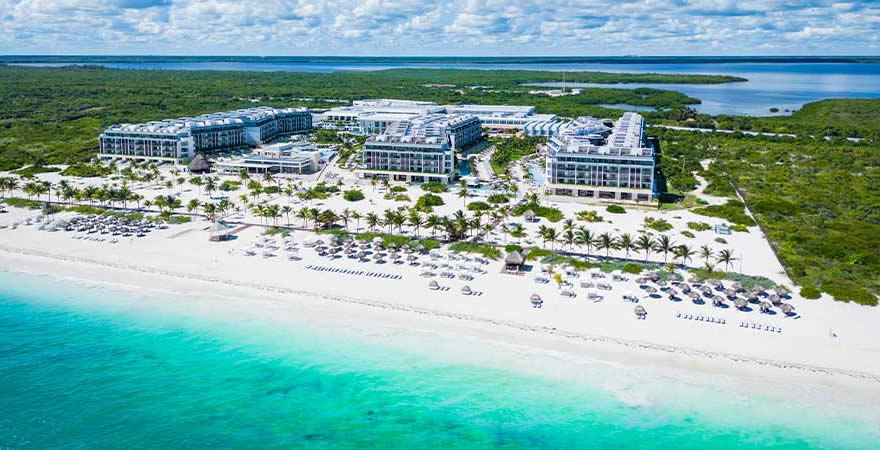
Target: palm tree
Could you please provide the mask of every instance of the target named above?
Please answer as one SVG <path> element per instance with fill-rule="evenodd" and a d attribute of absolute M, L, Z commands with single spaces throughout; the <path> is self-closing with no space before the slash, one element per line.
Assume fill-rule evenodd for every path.
<path fill-rule="evenodd" d="M 345 208 L 339 216 L 339 218 L 343 221 L 344 227 L 347 232 L 348 229 L 348 223 L 351 218 L 351 210 L 347 208 Z"/>
<path fill-rule="evenodd" d="M 352 211 L 350 215 L 350 218 L 356 221 L 356 228 L 355 233 L 359 232 L 359 222 L 360 220 L 363 216 L 357 211 Z"/>
<path fill-rule="evenodd" d="M 567 218 L 563 223 L 563 230 L 566 231 L 572 231 L 574 230 L 575 224 L 574 220 L 570 218 Z"/>
<path fill-rule="evenodd" d="M 716 261 L 720 263 L 725 263 L 725 272 L 727 272 L 729 264 L 737 259 L 733 255 L 732 251 L 728 249 L 722 249 L 718 254 Z"/>
<path fill-rule="evenodd" d="M 701 246 L 700 251 L 700 257 L 704 258 L 706 264 L 708 264 L 709 263 L 709 259 L 713 257 L 714 253 L 712 249 L 706 244 L 705 244 Z"/>
<path fill-rule="evenodd" d="M 200 203 L 199 200 L 194 198 L 190 200 L 187 204 L 186 208 L 189 213 L 193 213 L 192 212 L 200 207 Z"/>
<path fill-rule="evenodd" d="M 520 239 L 526 236 L 525 227 L 520 223 L 514 223 L 510 225 L 509 232 L 510 235 L 515 238 Z"/>
<path fill-rule="evenodd" d="M 281 213 L 285 215 L 286 216 L 287 226 L 291 225 L 290 224 L 290 213 L 294 211 L 292 207 L 288 205 L 284 205 L 281 209 Z"/>
<path fill-rule="evenodd" d="M 371 231 L 375 229 L 376 227 L 380 222 L 380 220 L 378 216 L 374 213 L 371 212 L 366 215 L 366 221 L 368 225 L 368 230 Z"/>
<path fill-rule="evenodd" d="M 634 243 L 630 234 L 625 233 L 618 237 L 617 244 L 618 248 L 624 250 L 627 259 L 629 259 L 629 253 L 634 247 Z"/>
<path fill-rule="evenodd" d="M 676 258 L 681 260 L 685 264 L 690 260 L 695 253 L 691 248 L 684 244 L 678 246 L 673 249 L 673 252 Z"/>
<path fill-rule="evenodd" d="M 418 211 L 414 209 L 410 209 L 409 214 L 407 219 L 410 226 L 412 226 L 416 237 L 418 238 L 418 234 L 419 228 L 425 223 Z"/>
<path fill-rule="evenodd" d="M 573 245 L 576 240 L 576 236 L 572 229 L 565 229 L 562 238 L 563 242 L 569 246 L 570 251 Z"/>
<path fill-rule="evenodd" d="M 654 250 L 655 246 L 655 242 L 650 236 L 646 234 L 641 234 L 634 244 L 634 247 L 639 250 L 644 251 L 645 255 L 645 263 L 647 263 L 650 255 L 650 252 Z"/>
<path fill-rule="evenodd" d="M 303 220 L 303 227 L 307 227 L 309 216 L 308 208 L 304 207 L 302 208 L 296 212 L 295 217 Z"/>
<path fill-rule="evenodd" d="M 586 247 L 587 251 L 587 255 L 590 255 L 593 244 L 594 245 L 596 238 L 590 230 L 582 226 L 577 229 L 575 233 L 575 242 L 578 246 L 582 246 Z"/>
<path fill-rule="evenodd" d="M 667 257 L 668 253 L 674 249 L 675 245 L 673 241 L 666 235 L 661 234 L 658 238 L 656 247 L 657 251 L 663 252 L 664 258 L 664 263 L 668 262 L 667 261 Z"/>
<path fill-rule="evenodd" d="M 458 191 L 457 195 L 458 197 L 463 199 L 463 202 L 466 207 L 467 203 L 467 198 L 469 194 L 467 187 L 462 182 L 462 188 Z"/>
<path fill-rule="evenodd" d="M 198 195 L 201 195 L 201 188 L 204 184 L 204 180 L 200 177 L 196 176 L 189 179 L 189 183 L 198 188 Z"/>
<path fill-rule="evenodd" d="M 385 225 L 389 226 L 389 233 L 393 233 L 394 220 L 396 215 L 394 211 L 387 208 L 383 213 L 383 221 Z"/>
<path fill-rule="evenodd" d="M 215 221 L 217 213 L 217 204 L 207 202 L 202 205 L 202 209 L 205 214 L 211 222 Z"/>
<path fill-rule="evenodd" d="M 431 229 L 432 238 L 434 237 L 438 228 L 442 227 L 444 221 L 438 216 L 433 214 L 428 216 L 424 224 L 425 227 Z"/>
<path fill-rule="evenodd" d="M 599 235 L 596 241 L 596 245 L 597 249 L 602 250 L 602 249 L 606 250 L 606 258 L 610 257 L 610 250 L 615 248 L 615 241 L 611 234 L 606 232 Z"/>

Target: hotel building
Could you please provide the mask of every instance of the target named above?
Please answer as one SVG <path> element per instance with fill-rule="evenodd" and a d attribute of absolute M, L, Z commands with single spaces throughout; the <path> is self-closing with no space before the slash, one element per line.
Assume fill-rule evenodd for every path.
<path fill-rule="evenodd" d="M 393 123 L 388 126 L 384 133 L 366 140 L 362 154 L 361 167 L 358 172 L 362 178 L 371 178 L 386 179 L 390 181 L 421 182 L 437 181 L 448 184 L 455 178 L 455 148 L 469 145 L 479 140 L 482 133 L 479 119 L 474 116 L 435 114 Z"/>
<path fill-rule="evenodd" d="M 312 125 L 311 114 L 304 108 L 279 109 L 268 107 L 253 108 L 137 124 L 116 124 L 106 129 L 99 139 L 100 147 L 98 156 L 102 158 L 126 158 L 164 160 L 183 160 L 191 158 L 197 153 L 237 149 L 259 145 L 281 135 L 311 131 Z"/>
<path fill-rule="evenodd" d="M 240 173 L 243 169 L 249 173 L 261 174 L 266 172 L 276 174 L 307 174 L 316 172 L 320 169 L 321 159 L 321 154 L 314 146 L 304 143 L 278 143 L 259 147 L 250 154 L 242 158 L 216 162 L 213 166 L 218 170 L 225 173 Z"/>
<path fill-rule="evenodd" d="M 628 202 L 648 202 L 654 198 L 656 189 L 655 181 L 656 155 L 654 145 L 647 141 L 645 119 L 639 114 L 627 112 L 616 122 L 582 117 L 572 122 L 560 133 L 549 140 L 547 146 L 546 171 L 547 183 L 546 194 L 580 200 L 602 200 Z"/>

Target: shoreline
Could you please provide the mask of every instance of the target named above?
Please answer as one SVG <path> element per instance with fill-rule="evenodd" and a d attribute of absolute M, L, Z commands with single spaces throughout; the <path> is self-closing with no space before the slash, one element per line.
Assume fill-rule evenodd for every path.
<path fill-rule="evenodd" d="M 225 291 L 239 297 L 244 290 L 247 297 L 273 298 L 294 296 L 296 301 L 339 310 L 337 311 L 422 330 L 426 328 L 441 333 L 464 331 L 468 336 L 482 340 L 521 344 L 564 352 L 570 354 L 608 362 L 692 370 L 705 373 L 735 374 L 763 378 L 771 371 L 786 376 L 786 382 L 798 381 L 810 384 L 875 391 L 880 390 L 880 374 L 730 353 L 609 336 L 503 319 L 495 319 L 479 315 L 452 312 L 361 297 L 345 296 L 272 285 L 266 285 L 184 272 L 167 271 L 144 266 L 113 263 L 92 258 L 68 256 L 47 252 L 0 245 L 0 251 L 6 255 L 0 267 L 8 271 L 60 276 L 75 276 L 84 282 L 107 283 L 136 288 L 151 287 L 149 281 L 156 278 L 178 284 L 195 292 L 201 290 L 205 284 L 213 288 L 207 295 L 223 295 Z M 147 280 L 107 276 L 108 280 L 100 279 L 105 269 L 137 275 Z"/>

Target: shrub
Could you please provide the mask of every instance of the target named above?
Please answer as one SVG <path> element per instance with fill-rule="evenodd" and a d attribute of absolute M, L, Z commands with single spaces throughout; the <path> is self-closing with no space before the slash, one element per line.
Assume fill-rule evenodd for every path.
<path fill-rule="evenodd" d="M 41 173 L 58 172 L 62 170 L 60 168 L 35 165 L 33 165 L 11 172 L 24 178 L 30 178 L 37 174 Z"/>
<path fill-rule="evenodd" d="M 276 194 L 280 192 L 282 190 L 277 186 L 267 186 L 262 189 L 263 193 L 268 194 Z"/>
<path fill-rule="evenodd" d="M 551 250 L 536 248 L 530 248 L 526 256 L 526 260 L 537 260 L 555 254 Z"/>
<path fill-rule="evenodd" d="M 729 227 L 730 230 L 736 232 L 744 232 L 748 233 L 748 227 L 744 225 L 734 224 Z"/>
<path fill-rule="evenodd" d="M 448 186 L 444 183 L 433 181 L 435 182 L 427 182 L 422 184 L 421 187 L 424 191 L 432 193 L 442 193 L 448 191 Z"/>
<path fill-rule="evenodd" d="M 691 232 L 687 230 L 683 230 L 682 232 L 681 230 L 681 234 L 689 238 L 693 238 L 695 237 L 694 233 Z"/>
<path fill-rule="evenodd" d="M 418 210 L 425 211 L 431 211 L 433 207 L 438 206 L 444 205 L 444 202 L 440 196 L 428 193 L 421 196 L 418 199 L 415 206 Z"/>
<path fill-rule="evenodd" d="M 724 238 L 718 237 L 717 236 L 714 240 L 719 243 L 723 244 L 727 244 L 727 242 Z"/>
<path fill-rule="evenodd" d="M 227 180 L 221 183 L 218 188 L 221 191 L 228 192 L 237 190 L 241 186 L 241 182 L 237 181 Z"/>
<path fill-rule="evenodd" d="M 711 225 L 707 223 L 703 222 L 688 222 L 687 224 L 688 228 L 689 228 L 695 231 L 705 231 L 711 229 Z"/>
<path fill-rule="evenodd" d="M 467 205 L 467 209 L 468 209 L 472 211 L 485 211 L 491 209 L 491 207 L 488 203 L 480 201 L 475 201 L 473 202 L 472 202 Z"/>
<path fill-rule="evenodd" d="M 610 213 L 617 214 L 622 214 L 626 212 L 624 207 L 623 207 L 619 205 L 609 205 L 606 207 L 606 211 Z"/>
<path fill-rule="evenodd" d="M 513 208 L 510 215 L 516 216 L 520 216 L 530 209 L 539 217 L 543 217 L 552 222 L 557 222 L 563 219 L 564 215 L 559 209 L 550 207 L 540 206 L 538 203 L 532 202 L 531 203 L 521 204 Z"/>
<path fill-rule="evenodd" d="M 859 304 L 871 306 L 877 306 L 879 300 L 875 296 L 856 283 L 848 280 L 835 279 L 823 281 L 821 290 L 833 296 L 835 300 L 847 302 L 851 301 Z"/>
<path fill-rule="evenodd" d="M 516 251 L 520 251 L 521 252 L 523 250 L 521 246 L 514 244 L 509 244 L 505 246 L 505 250 L 508 254 L 509 253 Z"/>
<path fill-rule="evenodd" d="M 345 200 L 353 202 L 363 200 L 365 197 L 361 190 L 356 189 L 352 189 L 344 192 L 343 196 Z"/>
<path fill-rule="evenodd" d="M 601 216 L 595 211 L 591 210 L 581 211 L 581 212 L 577 213 L 577 219 L 583 221 L 593 223 L 601 222 L 605 219 Z"/>
<path fill-rule="evenodd" d="M 674 227 L 664 219 L 655 219 L 650 217 L 646 217 L 644 221 L 646 227 L 651 228 L 659 232 L 663 232 L 671 230 Z"/>
<path fill-rule="evenodd" d="M 16 197 L 10 197 L 3 200 L 4 203 L 12 207 L 34 209 L 40 209 L 44 206 L 43 202 Z"/>
<path fill-rule="evenodd" d="M 408 195 L 404 194 L 397 194 L 393 196 L 393 200 L 395 201 L 402 202 L 407 202 L 411 201 L 411 199 Z"/>
<path fill-rule="evenodd" d="M 169 224 L 179 224 L 188 223 L 192 221 L 192 219 L 190 216 L 178 215 L 174 215 L 167 218 L 166 221 Z"/>
<path fill-rule="evenodd" d="M 491 194 L 487 199 L 488 203 L 499 204 L 508 203 L 510 198 L 506 195 L 502 194 Z"/>
<path fill-rule="evenodd" d="M 481 244 L 469 242 L 457 242 L 450 245 L 449 248 L 451 251 L 458 252 L 477 253 L 489 259 L 497 259 L 502 256 L 500 249 L 488 244 Z"/>
<path fill-rule="evenodd" d="M 803 286 L 800 291 L 800 296 L 807 299 L 816 299 L 820 298 L 821 293 L 816 287 L 812 286 Z"/>
<path fill-rule="evenodd" d="M 642 271 L 642 267 L 636 264 L 629 263 L 624 266 L 622 270 L 627 273 L 634 274 L 640 274 Z"/>
<path fill-rule="evenodd" d="M 83 178 L 106 176 L 112 174 L 112 169 L 100 164 L 92 164 L 78 163 L 67 168 L 60 173 L 64 176 L 85 177 Z"/>
<path fill-rule="evenodd" d="M 407 188 L 403 186 L 394 186 L 390 188 L 390 191 L 393 193 L 397 193 L 406 192 L 407 190 Z"/>
<path fill-rule="evenodd" d="M 733 223 L 748 226 L 754 226 L 755 222 L 752 218 L 745 214 L 745 206 L 741 201 L 730 199 L 723 205 L 711 205 L 701 208 L 692 209 L 692 212 L 702 215 L 721 218 L 725 219 Z"/>

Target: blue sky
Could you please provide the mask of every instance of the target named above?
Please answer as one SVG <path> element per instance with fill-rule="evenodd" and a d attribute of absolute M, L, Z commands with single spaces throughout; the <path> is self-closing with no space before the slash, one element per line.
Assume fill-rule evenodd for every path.
<path fill-rule="evenodd" d="M 879 55 L 880 47 L 880 1 L 763 0 L 453 0 L 449 1 L 389 0 L 0 0 L 0 54 L 156 54 L 179 55 L 353 55 L 358 56 L 433 55 L 505 56 L 602 55 Z"/>

